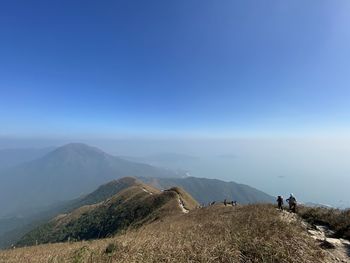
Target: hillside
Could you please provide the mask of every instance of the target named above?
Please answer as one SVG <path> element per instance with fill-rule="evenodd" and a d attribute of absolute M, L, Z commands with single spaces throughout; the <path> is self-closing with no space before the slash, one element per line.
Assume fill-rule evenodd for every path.
<path fill-rule="evenodd" d="M 146 223 L 154 220 L 158 220 L 171 215 L 185 213 L 198 206 L 198 203 L 192 199 L 192 197 L 179 188 L 173 188 L 162 192 L 150 186 L 142 184 L 134 180 L 131 186 L 130 186 L 102 202 L 88 205 L 84 205 L 66 214 L 61 214 L 57 216 L 49 222 L 35 229 L 24 236 L 17 244 L 21 246 L 26 245 L 32 245 L 37 242 L 44 243 L 60 242 L 70 240 L 86 240 L 107 237 L 119 232 L 127 228 L 140 226 Z M 129 181 L 133 181 L 130 177 Z"/>
<path fill-rule="evenodd" d="M 85 196 L 69 201 L 59 203 L 46 208 L 39 212 L 27 216 L 27 217 L 3 219 L 0 223 L 3 227 L 0 233 L 0 248 L 8 247 L 12 244 L 16 243 L 22 236 L 40 225 L 46 223 L 50 219 L 62 213 L 68 213 L 77 208 L 82 206 L 95 204 L 103 201 L 107 199 L 129 187 L 142 184 L 134 178 L 129 177 L 125 177 L 120 179 L 112 181 L 100 186 L 100 187 L 91 193 Z"/>
<path fill-rule="evenodd" d="M 178 177 L 180 174 L 167 169 L 154 167 L 149 165 L 125 160 L 108 154 L 96 148 L 81 144 L 68 144 L 52 151 L 40 158 L 15 167 L 2 173 L 0 177 L 0 216 L 8 214 L 12 211 L 17 217 L 43 206 L 51 204 L 58 201 L 69 200 L 88 193 L 92 191 L 102 184 L 115 179 L 127 176 L 158 177 Z M 20 215 L 18 211 L 22 211 Z"/>
<path fill-rule="evenodd" d="M 223 201 L 224 199 L 231 200 L 235 200 L 239 203 L 243 204 L 254 203 L 271 203 L 275 202 L 275 198 L 261 191 L 250 186 L 233 182 L 227 182 L 215 179 L 200 178 L 192 177 L 187 177 L 183 178 L 138 178 L 146 183 L 161 189 L 165 189 L 170 187 L 177 186 L 182 188 L 193 196 L 196 200 L 202 204 L 206 204 L 213 201 Z"/>
<path fill-rule="evenodd" d="M 288 222 L 281 217 L 281 213 L 271 206 L 267 205 L 253 205 L 233 207 L 229 206 L 216 205 L 204 208 L 196 209 L 187 213 L 177 213 L 138 228 L 126 231 L 111 238 L 101 239 L 92 241 L 74 242 L 41 245 L 30 247 L 13 249 L 0 252 L 0 262 L 126 262 L 235 262 L 273 262 L 296 263 L 317 263 L 328 262 L 325 253 L 307 233 L 306 229 L 297 221 Z"/>
<path fill-rule="evenodd" d="M 0 248 L 7 247 L 16 242 L 26 233 L 44 223 L 49 219 L 61 213 L 67 213 L 81 206 L 93 204 L 103 201 L 128 187 L 142 183 L 132 178 L 123 178 L 118 180 L 114 180 L 101 186 L 96 190 L 90 194 L 74 200 L 59 203 L 48 207 L 39 212 L 25 217 L 8 219 L 4 222 L 3 233 L 0 233 Z M 196 199 L 205 204 L 214 200 L 219 201 L 223 201 L 226 197 L 229 201 L 233 198 L 241 204 L 263 202 L 272 202 L 273 198 L 262 192 L 250 187 L 230 182 L 201 178 L 197 178 L 187 177 L 189 178 L 178 179 L 174 178 L 165 180 L 158 178 L 143 178 L 144 182 L 153 184 L 155 188 L 168 189 L 175 186 L 178 186 L 184 189 Z"/>

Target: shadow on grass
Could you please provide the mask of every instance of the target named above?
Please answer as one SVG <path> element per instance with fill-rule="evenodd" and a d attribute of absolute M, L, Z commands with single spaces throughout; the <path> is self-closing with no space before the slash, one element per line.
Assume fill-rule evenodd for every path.
<path fill-rule="evenodd" d="M 347 255 L 350 259 L 350 245 L 345 245 L 347 254 Z"/>

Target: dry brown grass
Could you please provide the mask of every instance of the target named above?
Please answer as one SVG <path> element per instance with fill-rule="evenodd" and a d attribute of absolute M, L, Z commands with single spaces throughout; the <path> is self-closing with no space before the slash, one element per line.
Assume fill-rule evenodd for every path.
<path fill-rule="evenodd" d="M 321 251 L 309 237 L 297 222 L 288 223 L 282 220 L 278 211 L 271 206 L 261 205 L 254 205 L 239 207 L 226 207 L 219 205 L 194 210 L 187 214 L 176 215 L 157 221 L 135 230 L 130 230 L 113 238 L 85 242 L 50 244 L 10 250 L 0 252 L 0 262 L 276 262 L 280 263 L 289 262 L 298 262 L 309 263 L 322 262 L 323 258 Z"/>

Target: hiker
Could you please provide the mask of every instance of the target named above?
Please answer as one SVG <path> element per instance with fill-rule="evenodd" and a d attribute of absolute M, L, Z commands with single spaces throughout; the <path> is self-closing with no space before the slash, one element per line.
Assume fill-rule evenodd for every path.
<path fill-rule="evenodd" d="M 278 209 L 283 210 L 283 196 L 279 196 L 277 197 Z"/>
<path fill-rule="evenodd" d="M 291 193 L 289 198 L 285 201 L 287 201 L 289 205 L 289 211 L 292 211 L 294 214 L 296 211 L 297 201 L 293 194 Z"/>
<path fill-rule="evenodd" d="M 224 199 L 224 205 L 227 206 L 227 201 L 228 200 Z"/>

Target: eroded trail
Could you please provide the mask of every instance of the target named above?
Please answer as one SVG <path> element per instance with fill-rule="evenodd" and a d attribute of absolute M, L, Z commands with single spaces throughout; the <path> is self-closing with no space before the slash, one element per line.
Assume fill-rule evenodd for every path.
<path fill-rule="evenodd" d="M 288 222 L 293 222 L 300 221 L 303 226 L 307 232 L 319 245 L 327 255 L 325 263 L 342 262 L 350 263 L 350 241 L 344 239 L 338 238 L 332 238 L 334 232 L 329 229 L 325 226 L 311 225 L 300 219 L 296 214 L 290 213 L 286 211 L 282 211 L 281 214 L 282 219 Z"/>
<path fill-rule="evenodd" d="M 321 248 L 328 254 L 332 261 L 329 262 L 350 262 L 350 243 L 348 240 L 329 237 L 335 233 L 324 226 L 315 225 L 313 229 L 308 229 L 308 233 L 319 243 Z"/>
<path fill-rule="evenodd" d="M 150 194 L 151 195 L 153 195 L 153 193 L 144 188 L 142 188 L 143 191 Z"/>
<path fill-rule="evenodd" d="M 183 213 L 188 213 L 189 211 L 189 210 L 185 208 L 184 203 L 180 197 L 180 195 L 178 199 L 179 205 Z"/>

